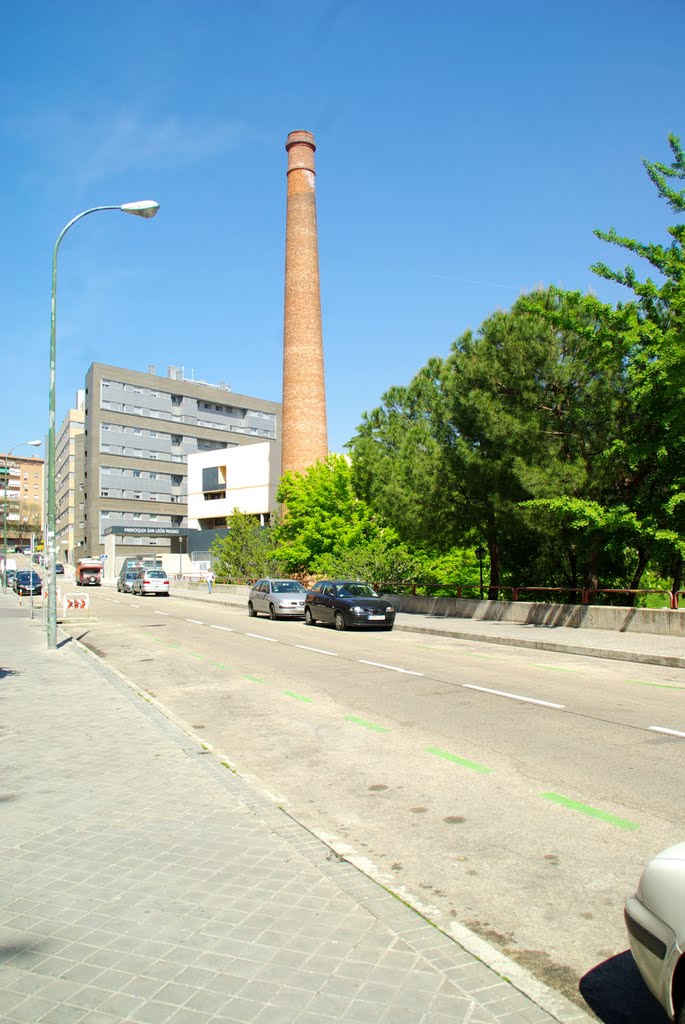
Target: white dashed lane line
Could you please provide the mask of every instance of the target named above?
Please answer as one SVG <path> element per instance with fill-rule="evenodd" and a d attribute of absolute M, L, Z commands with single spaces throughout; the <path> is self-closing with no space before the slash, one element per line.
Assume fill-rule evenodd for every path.
<path fill-rule="evenodd" d="M 205 625 L 204 621 L 187 618 L 184 620 L 186 621 L 194 624 Z"/>
<path fill-rule="evenodd" d="M 651 726 L 648 730 L 663 734 L 670 735 L 678 737 L 685 738 L 685 732 L 658 726 Z"/>
<path fill-rule="evenodd" d="M 423 677 L 425 673 L 418 672 L 382 663 L 377 663 L 372 661 L 368 661 L 363 659 L 359 659 L 359 663 L 365 664 L 405 674 L 410 674 L 410 675 Z"/>
<path fill-rule="evenodd" d="M 155 614 L 167 617 L 169 616 L 169 613 L 166 613 L 161 611 L 155 610 L 154 613 Z"/>
<path fill-rule="evenodd" d="M 267 637 L 259 634 L 249 633 L 244 634 L 248 636 L 269 642 L 280 643 L 278 639 Z"/>
<path fill-rule="evenodd" d="M 335 657 L 339 656 L 337 653 L 304 645 L 295 644 L 294 647 L 316 653 L 322 654 Z"/>
<path fill-rule="evenodd" d="M 564 705 L 554 703 L 525 696 L 478 686 L 471 684 L 462 684 L 464 688 L 468 688 L 474 690 L 522 702 L 534 704 L 556 709 L 564 709 Z"/>
<path fill-rule="evenodd" d="M 211 625 L 210 629 L 211 628 L 224 631 L 232 632 L 234 631 L 232 628 L 224 626 L 218 625 Z"/>

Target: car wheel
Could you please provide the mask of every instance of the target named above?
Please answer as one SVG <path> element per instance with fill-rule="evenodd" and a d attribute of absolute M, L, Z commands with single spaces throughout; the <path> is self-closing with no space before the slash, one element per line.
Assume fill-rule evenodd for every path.
<path fill-rule="evenodd" d="M 685 1024 L 685 999 L 683 999 L 678 1013 L 676 1019 L 676 1024 Z"/>
<path fill-rule="evenodd" d="M 248 615 L 251 617 L 256 617 L 256 613 L 253 605 L 251 601 L 249 601 L 248 604 Z"/>
<path fill-rule="evenodd" d="M 344 631 L 346 627 L 344 616 L 341 611 L 336 611 L 334 617 L 334 625 L 336 630 L 340 631 Z"/>
<path fill-rule="evenodd" d="M 271 620 L 276 620 L 277 617 L 275 608 L 273 604 L 269 604 L 269 616 Z"/>
<path fill-rule="evenodd" d="M 309 607 L 307 607 L 304 614 L 305 624 L 310 626 L 315 624 L 315 620 Z"/>
<path fill-rule="evenodd" d="M 393 627 L 392 625 L 388 626 L 385 626 L 381 628 L 385 631 L 390 631 L 394 628 Z"/>

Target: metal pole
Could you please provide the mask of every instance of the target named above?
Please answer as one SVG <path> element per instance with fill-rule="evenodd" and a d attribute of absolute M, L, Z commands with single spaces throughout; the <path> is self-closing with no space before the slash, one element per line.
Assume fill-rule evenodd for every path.
<path fill-rule="evenodd" d="M 46 547 L 48 595 L 47 622 L 47 640 L 48 650 L 56 650 L 57 645 L 56 632 L 57 609 L 56 604 L 56 571 L 55 546 L 56 514 L 55 487 L 55 396 L 57 259 L 60 244 L 66 233 L 77 221 L 92 213 L 108 210 L 117 210 L 134 214 L 147 218 L 154 216 L 159 205 L 150 201 L 140 203 L 100 206 L 83 211 L 67 223 L 58 236 L 53 250 L 51 284 L 51 321 L 50 344 L 49 401 L 49 420 L 47 465 L 47 514 Z"/>
<path fill-rule="evenodd" d="M 479 560 L 480 564 L 480 598 L 481 602 L 484 598 L 483 591 L 483 561 L 482 556 Z"/>

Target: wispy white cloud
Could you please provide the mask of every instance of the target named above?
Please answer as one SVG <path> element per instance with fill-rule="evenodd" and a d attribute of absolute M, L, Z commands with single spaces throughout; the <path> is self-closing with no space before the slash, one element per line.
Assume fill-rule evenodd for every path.
<path fill-rule="evenodd" d="M 55 109 L 45 111 L 34 117 L 5 119 L 2 124 L 3 133 L 33 149 L 32 167 L 37 174 L 49 172 L 52 179 L 66 177 L 73 183 L 83 187 L 135 169 L 153 168 L 161 163 L 168 167 L 181 167 L 199 164 L 241 144 L 250 131 L 244 123 L 210 118 L 187 119 L 167 117 L 160 121 L 144 119 L 127 109 L 100 111 L 98 118 Z"/>

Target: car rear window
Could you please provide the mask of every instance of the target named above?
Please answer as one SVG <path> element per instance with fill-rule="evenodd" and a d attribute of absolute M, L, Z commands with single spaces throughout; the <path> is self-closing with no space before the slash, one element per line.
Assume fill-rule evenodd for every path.
<path fill-rule="evenodd" d="M 146 575 L 150 578 L 155 578 L 155 579 L 159 578 L 164 579 L 168 575 L 162 571 L 148 571 Z"/>

